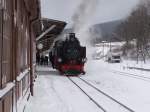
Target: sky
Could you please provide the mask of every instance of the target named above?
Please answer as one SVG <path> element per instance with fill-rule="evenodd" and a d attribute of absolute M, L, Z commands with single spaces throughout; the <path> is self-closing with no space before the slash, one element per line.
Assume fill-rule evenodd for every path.
<path fill-rule="evenodd" d="M 91 15 L 92 16 L 91 20 L 92 24 L 96 24 L 105 22 L 109 21 L 118 20 L 127 17 L 130 13 L 135 7 L 139 2 L 139 0 L 98 0 L 98 3 L 96 7 L 93 11 Z M 76 11 L 78 7 L 82 0 L 41 0 L 41 5 L 42 17 L 59 20 L 64 21 L 66 21 L 68 24 L 68 26 L 71 26 L 72 22 L 72 17 Z"/>

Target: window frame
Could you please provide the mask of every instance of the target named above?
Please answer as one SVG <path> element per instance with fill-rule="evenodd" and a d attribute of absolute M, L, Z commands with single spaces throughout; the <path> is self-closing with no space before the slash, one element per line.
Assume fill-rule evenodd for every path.
<path fill-rule="evenodd" d="M 3 7 L 3 0 L 0 0 L 0 9 L 4 8 Z"/>
<path fill-rule="evenodd" d="M 2 89 L 2 52 L 3 42 L 3 9 L 0 9 L 0 13 L 1 19 L 0 17 L 0 22 L 1 24 L 2 23 L 1 25 L 0 23 L 0 30 L 1 30 L 0 33 L 0 89 Z"/>

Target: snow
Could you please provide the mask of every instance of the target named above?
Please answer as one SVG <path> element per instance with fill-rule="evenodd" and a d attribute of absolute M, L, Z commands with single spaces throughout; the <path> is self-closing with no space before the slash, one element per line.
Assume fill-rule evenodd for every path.
<path fill-rule="evenodd" d="M 17 103 L 17 111 L 20 112 L 24 112 L 25 106 L 27 105 L 28 101 L 27 100 L 30 94 L 30 90 L 27 91 L 25 96 L 21 97 Z"/>
<path fill-rule="evenodd" d="M 40 111 L 46 112 L 50 112 L 48 111 L 55 112 L 94 112 L 103 112 L 98 108 L 90 101 L 88 97 L 86 97 L 83 93 L 78 90 L 75 85 L 70 82 L 67 78 L 63 76 L 59 76 L 57 71 L 52 70 L 48 72 L 44 72 L 38 76 L 38 78 L 35 84 L 35 96 L 31 98 L 29 105 L 26 108 L 26 112 L 42 112 Z M 44 67 L 44 69 L 42 71 L 46 69 Z M 52 73 L 54 74 L 51 74 Z"/>
<path fill-rule="evenodd" d="M 150 63 L 145 64 L 141 62 L 138 64 L 137 65 L 136 61 L 126 60 L 124 60 L 120 63 L 106 63 L 108 62 L 103 63 L 103 66 L 108 67 L 110 71 L 113 70 L 119 71 L 131 74 L 133 74 L 146 77 L 150 78 L 149 71 L 140 70 L 134 69 L 130 69 L 130 67 L 141 68 L 147 69 L 150 70 Z"/>
<path fill-rule="evenodd" d="M 108 46 L 112 45 L 110 46 L 116 46 L 114 47 L 118 46 L 122 46 L 122 45 L 126 43 L 124 42 L 110 42 L 112 43 L 108 42 L 104 42 L 106 43 L 99 43 L 94 46 L 99 47 Z"/>
<path fill-rule="evenodd" d="M 5 95 L 12 89 L 14 89 L 12 88 L 16 85 L 15 84 L 11 82 L 9 83 L 8 83 L 4 89 L 0 90 L 0 99 Z"/>
<path fill-rule="evenodd" d="M 82 81 L 77 78 L 72 79 L 79 85 L 81 85 L 79 86 L 94 99 L 95 99 L 96 102 L 102 106 L 105 110 L 105 111 L 112 112 L 118 112 L 116 111 L 121 112 L 130 112 L 126 109 L 121 107 L 120 105 L 113 101 L 111 99 L 104 95 L 99 93 L 100 92 L 96 92 L 98 91 L 94 89 L 89 86 L 86 85 L 88 84 L 86 84 Z"/>
<path fill-rule="evenodd" d="M 120 69 L 120 65 L 122 64 L 111 64 L 104 62 L 101 59 L 100 61 L 96 61 L 88 62 L 89 63 L 87 69 L 88 67 L 87 72 L 88 72 L 86 77 L 82 77 L 89 81 L 97 87 L 105 92 L 111 96 L 129 107 L 133 110 L 137 112 L 149 112 L 150 108 L 149 106 L 150 104 L 150 82 L 148 82 L 138 79 L 136 79 L 132 77 L 123 76 L 116 73 L 112 73 L 111 70 L 121 70 L 123 71 L 123 69 Z M 149 76 L 149 72 L 144 72 L 143 76 L 144 75 Z M 135 71 L 131 72 L 133 73 L 139 74 L 139 71 Z M 126 70 L 124 72 L 128 72 L 130 71 Z M 93 66 L 95 67 L 92 67 Z"/>
<path fill-rule="evenodd" d="M 148 71 L 144 71 L 132 69 L 128 69 L 129 66 L 133 66 L 146 68 L 150 68 L 150 63 L 144 64 L 136 64 L 134 61 L 128 60 L 121 63 L 109 63 L 102 60 L 90 60 L 93 58 L 89 58 L 85 67 L 86 74 L 79 76 L 84 79 L 104 92 L 118 101 L 130 108 L 136 112 L 150 112 L 150 80 L 147 81 L 128 76 L 122 75 L 116 72 L 112 72 L 112 70 L 119 71 L 127 73 L 134 74 L 147 77 L 150 77 L 149 73 Z M 35 83 L 35 96 L 31 98 L 27 106 L 26 107 L 25 112 L 62 112 L 102 112 L 102 110 L 97 107 L 90 99 L 66 77 L 61 75 L 56 71 L 49 67 L 37 67 L 38 78 Z M 77 79 L 75 76 L 71 78 L 80 85 L 88 94 L 90 96 L 94 99 L 103 107 L 109 112 L 125 112 L 128 111 L 123 108 L 101 94 L 98 94 L 98 92 Z M 93 53 L 95 51 L 92 49 Z"/>
<path fill-rule="evenodd" d="M 24 70 L 22 73 L 19 74 L 21 75 L 17 76 L 17 81 L 21 81 L 27 74 L 29 71 L 29 69 Z"/>

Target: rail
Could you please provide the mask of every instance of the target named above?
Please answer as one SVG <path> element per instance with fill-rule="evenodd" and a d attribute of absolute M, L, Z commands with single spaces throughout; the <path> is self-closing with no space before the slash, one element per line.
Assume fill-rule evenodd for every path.
<path fill-rule="evenodd" d="M 150 83 L 150 77 L 148 77 L 140 75 L 129 73 L 119 71 L 115 70 L 110 70 L 110 72 L 115 73 L 118 75 L 129 77 L 141 80 L 145 81 Z"/>
<path fill-rule="evenodd" d="M 104 112 L 106 112 L 106 110 L 100 105 L 90 96 L 77 84 L 69 77 L 67 78 L 73 83 L 86 95 L 93 103 L 97 105 L 98 109 L 99 108 Z"/>
<path fill-rule="evenodd" d="M 131 112 L 136 112 L 134 111 L 125 105 L 115 99 L 101 90 L 91 84 L 85 80 L 79 77 L 78 78 L 80 79 L 88 85 L 90 86 L 105 96 L 109 98 L 120 105 L 121 106 L 125 108 Z"/>
<path fill-rule="evenodd" d="M 104 96 L 106 96 L 104 97 L 108 99 L 112 102 L 114 102 L 114 104 L 117 104 L 121 106 L 122 107 L 124 107 L 122 108 L 130 112 L 136 112 L 130 108 L 117 100 L 104 92 L 93 85 L 87 81 L 82 78 L 78 77 L 77 78 L 79 79 L 88 86 L 92 88 L 94 88 L 92 89 L 103 95 Z M 79 85 L 70 77 L 68 75 L 69 80 L 75 84 L 86 96 L 88 96 L 89 99 L 94 103 L 102 110 L 105 112 L 107 112 L 106 109 L 103 108 L 96 100 L 97 99 L 93 99 L 91 95 L 90 95 Z M 106 100 L 105 98 L 104 102 Z"/>

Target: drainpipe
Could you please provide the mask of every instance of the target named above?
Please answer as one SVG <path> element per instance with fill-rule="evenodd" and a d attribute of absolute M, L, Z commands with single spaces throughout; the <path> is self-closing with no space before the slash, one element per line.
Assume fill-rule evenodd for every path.
<path fill-rule="evenodd" d="M 32 97 L 33 95 L 33 85 L 34 87 L 33 78 L 33 73 L 34 75 L 33 70 L 33 39 L 31 31 L 32 32 L 31 26 L 32 28 L 32 25 L 37 19 L 34 21 L 30 21 L 30 27 L 29 25 L 30 29 L 29 27 L 30 37 L 30 90 Z"/>

